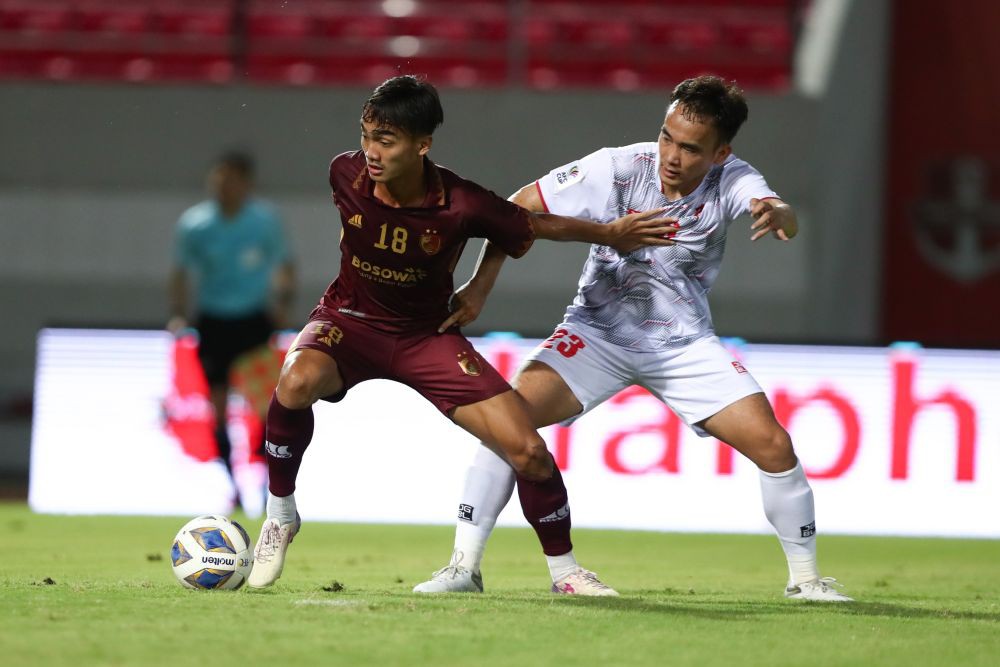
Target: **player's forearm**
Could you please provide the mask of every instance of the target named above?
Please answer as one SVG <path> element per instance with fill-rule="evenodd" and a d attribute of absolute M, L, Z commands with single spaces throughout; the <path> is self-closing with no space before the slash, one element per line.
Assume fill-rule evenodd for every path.
<path fill-rule="evenodd" d="M 475 284 L 481 289 L 487 292 L 491 291 L 507 256 L 504 251 L 487 240 L 484 243 L 472 276 L 469 282 Z"/>
<path fill-rule="evenodd" d="M 611 239 L 611 230 L 608 225 L 581 219 L 562 216 L 546 213 L 536 213 L 531 216 L 532 225 L 537 238 L 568 242 L 583 242 L 601 244 L 607 244 Z"/>

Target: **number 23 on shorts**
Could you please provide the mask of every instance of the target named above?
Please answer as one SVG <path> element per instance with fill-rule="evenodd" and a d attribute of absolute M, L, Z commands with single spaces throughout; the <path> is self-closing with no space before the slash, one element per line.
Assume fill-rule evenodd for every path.
<path fill-rule="evenodd" d="M 566 329 L 558 329 L 543 343 L 542 348 L 549 349 L 555 348 L 555 350 L 567 358 L 573 357 L 578 351 L 586 346 L 585 342 L 578 336 L 574 334 L 570 334 Z"/>

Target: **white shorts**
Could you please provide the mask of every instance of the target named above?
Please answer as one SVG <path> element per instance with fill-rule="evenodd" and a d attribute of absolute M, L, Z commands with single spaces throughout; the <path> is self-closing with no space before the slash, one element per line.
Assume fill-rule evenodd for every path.
<path fill-rule="evenodd" d="M 562 377 L 583 407 L 581 412 L 562 423 L 568 425 L 622 390 L 632 385 L 644 387 L 663 402 L 701 437 L 710 435 L 696 425 L 740 399 L 763 391 L 752 376 L 721 343 L 717 336 L 705 337 L 683 347 L 655 352 L 640 352 L 630 351 L 601 339 L 594 330 L 579 324 L 563 323 L 557 327 L 555 333 L 532 352 L 525 361 L 540 361 L 551 367 Z"/>

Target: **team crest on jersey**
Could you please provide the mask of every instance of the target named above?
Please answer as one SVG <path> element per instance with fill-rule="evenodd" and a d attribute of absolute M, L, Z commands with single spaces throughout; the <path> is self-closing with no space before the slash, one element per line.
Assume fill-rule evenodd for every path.
<path fill-rule="evenodd" d="M 482 371 L 479 363 L 475 356 L 470 356 L 468 352 L 463 351 L 458 354 L 458 363 L 463 372 L 467 375 L 475 377 L 480 375 Z"/>
<path fill-rule="evenodd" d="M 356 214 L 348 219 L 348 223 L 358 228 L 361 228 L 363 219 L 361 214 Z"/>
<path fill-rule="evenodd" d="M 422 250 L 428 255 L 434 256 L 441 248 L 442 243 L 441 238 L 435 230 L 425 230 L 425 233 L 421 235 L 419 242 Z"/>

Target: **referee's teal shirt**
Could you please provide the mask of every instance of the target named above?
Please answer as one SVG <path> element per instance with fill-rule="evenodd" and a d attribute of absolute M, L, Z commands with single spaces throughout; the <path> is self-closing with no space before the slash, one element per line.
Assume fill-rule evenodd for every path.
<path fill-rule="evenodd" d="M 197 313 L 220 318 L 238 318 L 267 310 L 273 271 L 288 259 L 289 251 L 282 225 L 274 209 L 263 201 L 250 198 L 235 216 L 226 219 L 216 201 L 209 200 L 189 208 L 179 218 L 176 229 L 174 262 L 195 274 L 197 282 Z"/>

